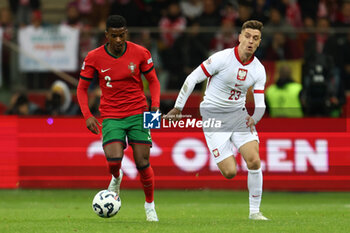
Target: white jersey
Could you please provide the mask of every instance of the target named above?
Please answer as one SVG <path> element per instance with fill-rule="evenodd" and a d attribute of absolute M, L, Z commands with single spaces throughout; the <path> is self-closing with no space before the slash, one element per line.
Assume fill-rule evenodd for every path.
<path fill-rule="evenodd" d="M 215 119 L 222 123 L 220 128 L 211 127 L 203 129 L 207 144 L 217 163 L 232 155 L 232 142 L 237 149 L 246 143 L 254 140 L 260 142 L 255 128 L 253 126 L 253 133 L 247 125 L 247 119 L 248 113 L 245 108 L 246 96 L 248 89 L 253 86 L 255 106 L 254 114 L 250 117 L 254 120 L 255 124 L 260 120 L 264 113 L 266 107 L 264 101 L 264 88 L 266 80 L 266 75 L 264 67 L 257 58 L 253 56 L 249 61 L 243 64 L 239 57 L 238 51 L 238 47 L 221 51 L 214 54 L 193 71 L 186 79 L 180 91 L 174 107 L 182 111 L 188 98 L 192 92 L 196 84 L 208 79 L 207 87 L 204 98 L 200 106 L 202 120 Z"/>
<path fill-rule="evenodd" d="M 188 98 L 192 92 L 196 84 L 208 79 L 207 87 L 204 98 L 200 106 L 201 114 L 203 121 L 210 119 L 218 120 L 222 123 L 220 128 L 203 128 L 208 147 L 216 159 L 216 162 L 220 162 L 228 156 L 232 155 L 231 151 L 225 149 L 225 145 L 229 145 L 232 141 L 237 149 L 249 141 L 259 141 L 255 127 L 252 134 L 246 124 L 248 113 L 245 108 L 246 96 L 248 89 L 253 86 L 255 104 L 255 108 L 253 116 L 251 116 L 256 124 L 264 114 L 266 107 L 264 101 L 264 88 L 266 80 L 266 75 L 264 67 L 257 58 L 253 56 L 249 61 L 243 64 L 238 55 L 238 47 L 233 48 L 221 51 L 214 54 L 193 71 L 186 79 L 180 91 L 174 107 L 182 111 Z M 223 153 L 223 157 L 218 155 Z"/>
<path fill-rule="evenodd" d="M 204 107 L 229 108 L 241 108 L 245 106 L 246 100 L 246 95 L 249 88 L 253 86 L 254 93 L 264 93 L 264 89 L 266 78 L 265 68 L 256 57 L 252 56 L 251 60 L 244 64 L 241 61 L 238 55 L 238 47 L 223 50 L 214 54 L 201 64 L 201 67 L 205 75 L 209 78 L 206 89 L 204 99 L 200 107 Z"/>
<path fill-rule="evenodd" d="M 260 120 L 264 113 L 266 107 L 264 101 L 264 88 L 266 80 L 266 75 L 264 67 L 257 58 L 253 56 L 249 61 L 243 64 L 238 55 L 238 47 L 233 47 L 235 48 L 228 49 L 215 53 L 198 67 L 187 77 L 185 82 L 181 89 L 175 104 L 175 108 L 182 110 L 189 96 L 192 92 L 196 84 L 208 79 L 207 87 L 205 93 L 204 99 L 200 106 L 201 110 L 206 109 L 212 112 L 230 112 L 244 108 L 246 100 L 246 95 L 249 88 L 253 86 L 255 105 L 254 115 L 252 117 L 256 123 Z"/>

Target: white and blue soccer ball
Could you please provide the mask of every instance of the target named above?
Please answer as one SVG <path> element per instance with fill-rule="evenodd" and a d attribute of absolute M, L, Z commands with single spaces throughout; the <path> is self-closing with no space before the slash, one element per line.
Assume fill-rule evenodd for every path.
<path fill-rule="evenodd" d="M 118 194 L 112 191 L 106 190 L 102 190 L 97 193 L 94 198 L 92 204 L 92 208 L 95 213 L 99 216 L 104 218 L 108 218 L 112 217 L 118 213 L 121 207 L 121 200 Z"/>

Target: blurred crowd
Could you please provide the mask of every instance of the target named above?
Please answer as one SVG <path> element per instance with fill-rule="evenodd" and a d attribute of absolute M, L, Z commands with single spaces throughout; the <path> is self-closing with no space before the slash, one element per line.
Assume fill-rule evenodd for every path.
<path fill-rule="evenodd" d="M 262 61 L 277 61 L 297 59 L 303 59 L 302 80 L 295 94 L 300 103 L 303 114 L 308 115 L 337 116 L 341 115 L 341 108 L 346 102 L 345 92 L 350 89 L 350 20 L 350 0 L 205 0 L 73 0 L 68 3 L 61 23 L 80 29 L 80 63 L 89 51 L 104 43 L 104 34 L 105 22 L 109 14 L 120 14 L 126 18 L 130 33 L 130 40 L 148 48 L 152 54 L 163 91 L 179 90 L 186 76 L 204 60 L 214 52 L 237 45 L 240 28 L 245 21 L 251 19 L 256 19 L 264 22 L 264 30 L 261 45 L 255 55 Z M 4 31 L 4 38 L 11 41 L 15 36 L 15 29 L 29 25 L 37 27 L 51 24 L 43 21 L 41 0 L 8 0 L 9 8 L 0 9 L 0 25 Z M 289 76 L 288 66 L 280 70 L 272 93 L 281 90 L 294 81 Z M 5 87 L 9 82 L 6 76 L 9 72 L 9 49 L 3 46 L 3 70 Z M 16 99 L 21 103 L 28 101 L 25 97 Z M 282 108 L 286 101 L 279 101 L 278 107 Z M 267 101 L 269 107 L 275 107 L 274 103 Z M 47 113 L 51 111 L 42 109 L 38 112 Z M 95 86 L 90 89 L 95 92 Z M 42 88 L 54 84 L 50 83 Z M 10 106 L 17 106 L 12 102 Z M 34 109 L 29 106 L 28 111 Z M 285 116 L 290 117 L 287 112 Z M 78 78 L 78 73 L 74 75 Z"/>

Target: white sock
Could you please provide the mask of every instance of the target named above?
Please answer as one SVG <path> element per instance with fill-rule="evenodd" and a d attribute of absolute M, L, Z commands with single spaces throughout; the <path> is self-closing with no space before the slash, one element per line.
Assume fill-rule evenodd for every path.
<path fill-rule="evenodd" d="M 249 170 L 248 168 L 248 180 L 249 200 L 249 208 L 250 214 L 258 213 L 259 212 L 262 193 L 262 190 L 263 180 L 261 168 L 257 169 L 259 170 Z"/>
<path fill-rule="evenodd" d="M 154 201 L 150 203 L 146 202 L 145 201 L 144 207 L 147 209 L 151 208 L 154 209 L 155 207 Z"/>

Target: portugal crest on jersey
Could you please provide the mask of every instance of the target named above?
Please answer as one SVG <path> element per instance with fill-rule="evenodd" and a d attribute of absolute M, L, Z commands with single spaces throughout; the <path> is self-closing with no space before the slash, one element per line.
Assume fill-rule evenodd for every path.
<path fill-rule="evenodd" d="M 134 74 L 136 69 L 136 65 L 132 62 L 130 62 L 128 66 L 129 70 L 130 70 L 131 74 Z"/>
<path fill-rule="evenodd" d="M 241 81 L 245 81 L 245 78 L 246 80 L 248 70 L 240 68 L 239 69 L 237 75 L 237 79 Z"/>

